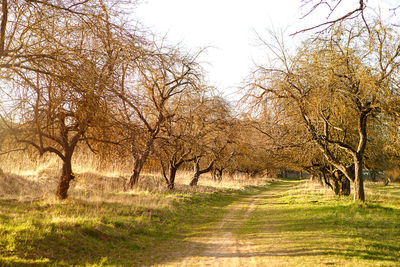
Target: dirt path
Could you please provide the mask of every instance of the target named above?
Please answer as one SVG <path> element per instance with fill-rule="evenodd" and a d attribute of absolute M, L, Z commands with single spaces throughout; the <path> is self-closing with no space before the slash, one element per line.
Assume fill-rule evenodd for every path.
<path fill-rule="evenodd" d="M 171 262 L 163 263 L 162 266 L 253 266 L 258 265 L 251 256 L 254 249 L 253 245 L 249 242 L 238 239 L 235 234 L 241 225 L 246 222 L 252 211 L 256 208 L 259 201 L 267 199 L 273 200 L 274 196 L 278 197 L 286 188 L 263 192 L 259 194 L 250 196 L 233 203 L 227 207 L 227 212 L 221 221 L 203 233 L 200 237 L 198 236 L 186 239 L 188 246 L 179 252 L 173 252 L 180 254 L 173 258 L 178 259 Z"/>

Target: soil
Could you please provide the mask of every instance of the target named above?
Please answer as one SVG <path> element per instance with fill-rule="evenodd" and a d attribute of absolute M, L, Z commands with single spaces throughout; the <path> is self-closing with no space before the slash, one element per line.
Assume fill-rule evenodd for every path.
<path fill-rule="evenodd" d="M 181 255 L 171 255 L 173 259 L 177 259 L 172 262 L 164 263 L 161 266 L 242 266 L 257 265 L 249 254 L 254 248 L 250 243 L 237 239 L 235 233 L 238 229 L 247 219 L 256 206 L 258 201 L 271 193 L 265 192 L 260 194 L 251 196 L 234 203 L 227 207 L 228 211 L 222 219 L 213 227 L 209 229 L 200 236 L 188 238 L 187 242 L 188 246 L 183 250 L 173 253 L 178 253 Z"/>

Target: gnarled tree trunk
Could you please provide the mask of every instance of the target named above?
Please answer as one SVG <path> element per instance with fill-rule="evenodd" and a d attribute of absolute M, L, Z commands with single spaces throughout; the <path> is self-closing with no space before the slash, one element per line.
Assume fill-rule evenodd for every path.
<path fill-rule="evenodd" d="M 137 185 L 139 181 L 139 177 L 143 167 L 153 147 L 155 137 L 152 137 L 146 144 L 145 150 L 144 150 L 142 154 L 137 155 L 139 154 L 133 156 L 134 160 L 134 164 L 132 172 L 132 174 L 127 182 L 125 186 L 125 190 L 132 189 Z"/>
<path fill-rule="evenodd" d="M 162 173 L 166 182 L 168 189 L 173 190 L 175 187 L 175 179 L 177 171 L 181 165 L 186 161 L 182 160 L 176 162 L 174 158 L 173 160 L 169 162 L 168 167 L 168 177 L 166 174 L 166 169 L 163 164 L 162 167 Z"/>
<path fill-rule="evenodd" d="M 210 171 L 214 163 L 214 161 L 211 162 L 208 167 L 202 170 L 200 168 L 200 158 L 199 158 L 195 160 L 194 165 L 194 173 L 193 178 L 190 183 L 190 186 L 196 186 L 200 177 L 200 175 L 206 173 Z"/>
<path fill-rule="evenodd" d="M 178 167 L 174 166 L 170 166 L 169 171 L 169 172 L 168 189 L 173 190 L 174 188 L 175 179 L 177 170 L 178 170 Z"/>
<path fill-rule="evenodd" d="M 139 176 L 144 165 L 146 159 L 142 157 L 141 157 L 136 160 L 135 161 L 133 169 L 132 174 L 129 179 L 126 185 L 125 189 L 132 189 L 138 184 L 139 180 Z"/>
<path fill-rule="evenodd" d="M 70 186 L 70 181 L 74 179 L 74 174 L 73 176 L 72 169 L 71 158 L 68 158 L 64 160 L 62 170 L 62 174 L 61 176 L 57 187 L 56 196 L 59 200 L 63 200 L 67 198 L 68 196 L 68 190 Z"/>
<path fill-rule="evenodd" d="M 195 172 L 193 177 L 190 183 L 190 186 L 197 186 L 200 175 L 200 174 L 199 172 Z"/>
<path fill-rule="evenodd" d="M 333 189 L 336 195 L 343 195 L 347 196 L 350 195 L 351 189 L 351 187 L 350 180 L 346 178 L 346 176 L 339 170 L 335 170 L 332 176 L 332 183 Z"/>
<path fill-rule="evenodd" d="M 321 185 L 329 187 L 334 191 L 336 195 L 343 195 L 347 196 L 350 195 L 351 189 L 351 185 L 350 180 L 346 177 L 342 171 L 336 169 L 332 166 L 328 166 L 324 164 L 314 163 L 312 167 L 309 168 L 313 175 L 313 177 L 319 181 Z M 354 169 L 351 165 L 348 169 L 349 171 Z"/>

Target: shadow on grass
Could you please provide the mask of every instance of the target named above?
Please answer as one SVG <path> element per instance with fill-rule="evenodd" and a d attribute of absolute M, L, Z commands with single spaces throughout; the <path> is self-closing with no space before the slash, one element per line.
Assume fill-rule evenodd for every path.
<path fill-rule="evenodd" d="M 312 255 L 333 255 L 375 261 L 389 261 L 397 264 L 400 259 L 400 244 L 398 240 L 400 233 L 400 208 L 388 207 L 383 205 L 367 203 L 363 204 L 354 203 L 350 200 L 340 199 L 329 201 L 314 195 L 307 196 L 296 192 L 291 195 L 281 196 L 277 194 L 263 198 L 260 208 L 256 210 L 248 222 L 242 228 L 243 236 L 249 240 L 260 234 L 268 237 L 263 241 L 273 243 L 277 240 L 285 240 L 298 246 L 302 246 Z M 295 257 L 302 256 L 303 252 L 293 253 L 288 249 L 277 253 L 281 256 L 291 256 Z M 284 188 L 285 184 L 280 183 L 276 188 Z M 313 199 L 317 198 L 317 201 L 309 201 Z"/>
<path fill-rule="evenodd" d="M 352 250 L 346 249 L 334 249 L 327 247 L 323 247 L 312 249 L 297 249 L 293 248 L 283 249 L 271 249 L 267 251 L 255 252 L 257 248 L 246 248 L 250 251 L 243 251 L 239 252 L 226 246 L 221 250 L 221 243 L 208 243 L 206 244 L 198 242 L 194 242 L 182 241 L 180 246 L 193 249 L 190 251 L 186 251 L 186 253 L 182 254 L 180 259 L 175 255 L 165 257 L 156 261 L 157 264 L 161 264 L 167 262 L 178 262 L 184 258 L 193 258 L 198 259 L 199 257 L 210 258 L 239 258 L 268 257 L 301 257 L 339 255 L 347 257 L 355 257 L 368 260 L 389 261 L 397 262 L 397 258 L 389 253 L 380 253 L 382 252 L 361 250 L 357 249 Z"/>
<path fill-rule="evenodd" d="M 269 236 L 262 242 L 275 242 L 283 232 L 290 240 L 291 236 L 302 236 L 316 243 L 311 248 L 307 247 L 299 249 L 295 239 L 292 246 L 259 251 L 254 245 L 250 245 L 246 250 L 233 253 L 228 248 L 222 249 L 219 240 L 204 243 L 195 241 L 187 241 L 187 236 L 195 237 L 212 236 L 216 231 L 214 223 L 220 219 L 224 207 L 255 192 L 216 193 L 205 196 L 197 195 L 176 204 L 175 211 L 164 210 L 159 208 L 133 209 L 129 204 L 72 200 L 68 205 L 60 203 L 50 204 L 39 202 L 26 203 L 14 201 L 0 201 L 0 220 L 4 223 L 11 218 L 29 213 L 30 217 L 20 219 L 31 221 L 30 226 L 22 230 L 11 241 L 0 243 L 0 266 L 46 266 L 51 264 L 59 266 L 84 265 L 99 265 L 146 266 L 171 262 L 179 262 L 186 258 L 210 257 L 225 258 L 239 257 L 243 258 L 260 257 L 305 257 L 339 255 L 345 257 L 354 257 L 365 260 L 388 261 L 396 263 L 399 259 L 400 245 L 393 240 L 400 235 L 400 218 L 399 209 L 389 208 L 374 204 L 368 204 L 362 207 L 347 203 L 343 204 L 322 203 L 312 204 L 306 199 L 294 204 L 286 201 L 284 192 L 298 184 L 298 180 L 281 180 L 273 183 L 269 189 L 262 188 L 271 193 L 261 199 L 258 208 L 250 216 L 241 236 L 250 240 L 256 235 Z M 332 239 L 351 238 L 356 241 L 338 247 L 323 243 L 318 239 L 327 237 Z M 231 225 L 238 224 L 241 218 L 232 218 L 223 231 L 234 232 L 238 230 Z M 74 214 L 85 214 L 91 219 L 62 220 L 74 217 Z M 11 227 L 5 230 L 0 228 L 0 237 L 9 235 L 5 231 L 13 231 Z M 16 249 L 8 249 L 13 241 Z M 247 188 L 252 191 L 258 188 Z M 172 192 L 165 195 L 177 193 Z M 389 222 L 384 221 L 389 218 Z"/>
<path fill-rule="evenodd" d="M 200 228 L 219 219 L 223 207 L 246 195 L 246 192 L 196 194 L 174 203 L 174 210 L 158 208 L 134 207 L 128 203 L 117 203 L 89 201 L 78 199 L 71 199 L 65 202 L 48 202 L 44 201 L 22 202 L 15 200 L 0 200 L 0 266 L 26 266 L 55 265 L 59 266 L 109 264 L 128 266 L 142 265 L 147 262 L 154 262 L 154 252 L 159 248 L 171 248 L 168 244 L 172 242 L 180 246 L 186 244 L 182 241 L 193 228 Z M 169 192 L 162 195 L 169 196 L 178 192 Z M 164 257 L 158 259 L 161 263 Z"/>
<path fill-rule="evenodd" d="M 156 252 L 166 248 L 162 245 L 154 248 L 153 255 L 163 255 L 153 259 L 152 263 L 161 264 L 169 262 L 179 262 L 185 258 L 196 258 L 200 257 L 213 258 L 227 258 L 238 257 L 242 258 L 263 257 L 279 257 L 302 258 L 322 256 L 330 264 L 338 258 L 354 259 L 398 264 L 400 257 L 400 245 L 396 239 L 400 234 L 400 210 L 396 208 L 389 208 L 382 205 L 370 204 L 363 205 L 355 204 L 350 200 L 343 199 L 328 201 L 321 199 L 311 204 L 308 196 L 289 195 L 290 201 L 288 199 L 287 190 L 299 184 L 300 180 L 292 179 L 283 179 L 274 182 L 268 190 L 269 194 L 265 195 L 259 202 L 258 208 L 252 213 L 244 228 L 244 234 L 240 233 L 240 237 L 245 237 L 251 244 L 256 236 L 261 233 L 261 242 L 279 243 L 283 234 L 289 245 L 281 247 L 277 244 L 277 248 L 260 251 L 255 245 L 251 245 L 243 252 L 232 252 L 222 249 L 219 241 L 208 243 L 184 241 L 184 234 L 167 243 L 174 243 L 163 253 Z M 212 236 L 215 230 L 208 228 L 209 232 L 203 232 L 201 236 Z M 237 232 L 236 227 L 224 227 L 224 231 L 231 232 Z M 236 221 L 229 221 L 227 225 L 237 225 Z M 302 242 L 310 242 L 301 249 Z M 170 252 L 182 249 L 178 254 Z M 143 258 L 149 258 L 150 253 Z M 146 260 L 140 263 L 146 265 Z"/>
<path fill-rule="evenodd" d="M 304 207 L 300 205 L 284 204 L 278 208 L 272 204 L 276 204 L 285 191 L 293 186 L 293 181 L 278 181 L 271 186 L 272 192 L 261 199 L 266 202 L 267 209 L 262 209 L 261 215 L 257 210 L 252 214 L 257 217 L 257 221 L 246 222 L 245 233 L 238 236 L 245 237 L 251 245 L 246 245 L 244 251 L 237 251 L 236 247 L 228 248 L 229 244 L 217 240 L 209 242 L 190 242 L 176 238 L 175 249 L 185 248 L 179 253 L 164 253 L 162 258 L 158 258 L 154 262 L 158 264 L 180 262 L 184 259 L 193 258 L 187 265 L 196 265 L 199 258 L 211 259 L 218 258 L 242 258 L 265 257 L 271 258 L 286 257 L 293 258 L 293 262 L 299 262 L 295 258 L 305 262 L 311 257 L 316 257 L 325 264 L 334 264 L 344 259 L 358 259 L 368 264 L 377 263 L 381 264 L 398 263 L 400 258 L 400 244 L 395 240 L 400 234 L 400 226 L 399 221 L 400 217 L 399 210 L 375 205 L 358 206 L 357 204 L 337 205 L 332 201 L 332 206 L 316 206 L 307 202 L 308 206 Z M 271 242 L 272 247 L 260 252 L 259 246 L 251 242 L 261 233 L 261 243 Z M 237 232 L 235 219 L 230 219 L 223 231 L 229 233 Z M 203 232 L 202 236 L 212 236 L 216 230 L 210 228 L 208 232 Z M 280 246 L 282 235 L 286 235 L 286 246 Z M 311 247 L 306 245 L 301 249 L 302 242 L 311 242 Z M 375 221 L 368 221 L 370 216 L 377 217 Z M 342 216 L 335 217 L 337 213 L 343 213 Z M 388 224 L 383 223 L 387 219 L 391 220 Z M 327 205 L 322 202 L 317 205 Z M 171 247 L 168 252 L 174 251 Z M 277 244 L 275 250 L 273 244 Z M 302 217 L 295 214 L 302 214 Z M 325 243 L 324 239 L 329 239 Z M 236 220 L 241 221 L 238 217 Z M 351 241 L 347 241 L 350 237 Z"/>

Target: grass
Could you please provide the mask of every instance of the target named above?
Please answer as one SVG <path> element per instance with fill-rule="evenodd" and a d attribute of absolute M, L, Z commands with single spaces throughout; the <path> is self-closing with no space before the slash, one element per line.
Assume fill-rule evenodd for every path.
<path fill-rule="evenodd" d="M 199 182 L 205 184 L 194 189 L 178 182 L 176 191 L 166 190 L 163 184 L 157 185 L 159 177 L 150 176 L 144 177 L 142 188 L 129 192 L 109 192 L 102 186 L 92 186 L 99 183 L 105 178 L 84 174 L 79 177 L 79 183 L 73 186 L 68 200 L 60 202 L 48 197 L 37 199 L 19 197 L 0 199 L 0 266 L 122 266 L 145 265 L 160 263 L 169 256 L 169 249 L 173 246 L 177 249 L 185 247 L 183 239 L 188 235 L 196 234 L 221 218 L 223 207 L 249 193 L 254 193 L 259 189 L 255 187 L 243 187 L 229 180 L 213 188 L 210 181 L 205 179 Z M 190 177 L 177 177 L 186 183 Z M 23 185 L 21 176 L 12 176 L 22 181 L 16 185 Z M 235 189 L 229 186 L 230 182 L 235 184 Z M 87 188 L 86 183 L 92 185 Z"/>
<path fill-rule="evenodd" d="M 380 183 L 367 183 L 366 188 L 367 203 L 354 203 L 350 197 L 337 197 L 322 187 L 304 181 L 292 180 L 275 181 L 265 188 L 266 181 L 234 177 L 217 184 L 206 176 L 200 178 L 200 186 L 193 188 L 187 186 L 191 176 L 187 171 L 179 174 L 175 191 L 170 192 L 157 174 L 147 174 L 142 177 L 141 187 L 129 192 L 120 191 L 126 176 L 111 173 L 107 176 L 85 170 L 77 171 L 77 177 L 71 187 L 69 200 L 58 202 L 52 196 L 57 182 L 58 168 L 48 167 L 30 172 L 9 174 L 7 169 L 0 176 L 0 266 L 111 266 L 162 265 L 169 262 L 175 262 L 173 257 L 184 257 L 186 248 L 211 231 L 227 211 L 227 207 L 239 206 L 245 212 L 246 208 L 241 200 L 249 196 L 261 193 L 263 197 L 256 202 L 254 209 L 246 219 L 238 212 L 238 221 L 243 223 L 233 230 L 240 241 L 249 244 L 245 254 L 245 258 L 252 258 L 253 265 L 292 266 L 317 266 L 334 265 L 357 266 L 400 266 L 400 185 L 395 183 L 385 186 Z M 194 253 L 195 258 L 204 254 Z M 174 251 L 182 251 L 182 253 L 170 253 Z"/>
<path fill-rule="evenodd" d="M 372 183 L 367 183 L 367 196 L 370 200 L 365 203 L 354 203 L 350 197 L 337 197 L 325 192 L 325 190 L 303 182 L 284 181 L 271 185 L 271 190 L 275 193 L 259 202 L 256 209 L 250 216 L 248 221 L 241 226 L 237 233 L 240 238 L 251 242 L 256 262 L 268 262 L 273 265 L 286 266 L 317 266 L 334 265 L 357 266 L 400 266 L 400 213 L 399 184 L 394 184 L 388 187 Z"/>

